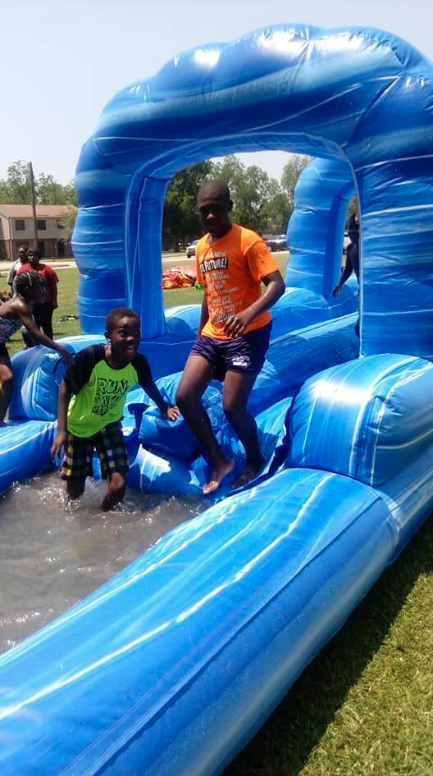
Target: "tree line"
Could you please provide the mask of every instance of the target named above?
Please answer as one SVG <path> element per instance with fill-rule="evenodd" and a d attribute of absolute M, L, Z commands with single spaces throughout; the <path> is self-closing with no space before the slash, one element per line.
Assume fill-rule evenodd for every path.
<path fill-rule="evenodd" d="M 280 183 L 256 165 L 246 167 L 235 155 L 225 157 L 221 162 L 206 161 L 181 171 L 171 179 L 166 195 L 163 222 L 163 248 L 168 249 L 178 249 L 203 233 L 196 206 L 197 191 L 204 181 L 213 178 L 223 179 L 229 186 L 234 205 L 233 210 L 233 220 L 261 234 L 273 233 L 286 233 L 288 222 L 294 207 L 294 190 L 300 174 L 312 158 L 305 156 L 292 156 L 284 167 Z"/>
<path fill-rule="evenodd" d="M 280 183 L 256 165 L 246 167 L 236 156 L 230 155 L 218 162 L 208 160 L 181 171 L 175 175 L 169 184 L 165 200 L 162 232 L 163 248 L 178 250 L 203 233 L 196 206 L 197 190 L 206 179 L 217 178 L 224 180 L 229 186 L 234 204 L 233 220 L 261 234 L 274 233 L 285 233 L 294 205 L 294 190 L 300 174 L 311 158 L 304 156 L 291 156 L 283 169 Z M 31 184 L 28 164 L 20 159 L 9 166 L 6 178 L 0 180 L 0 204 L 31 204 Z M 50 174 L 42 173 L 35 177 L 35 189 L 36 203 L 44 205 L 78 205 L 74 183 L 61 184 Z M 65 226 L 72 231 L 75 216 L 74 212 L 66 220 Z"/>
<path fill-rule="evenodd" d="M 0 204 L 31 204 L 31 187 L 29 165 L 21 160 L 17 160 L 8 167 L 6 178 L 0 180 Z M 43 173 L 35 177 L 35 189 L 36 203 L 44 205 L 66 205 L 70 204 L 77 205 L 77 199 L 74 183 L 61 184 L 50 174 Z"/>

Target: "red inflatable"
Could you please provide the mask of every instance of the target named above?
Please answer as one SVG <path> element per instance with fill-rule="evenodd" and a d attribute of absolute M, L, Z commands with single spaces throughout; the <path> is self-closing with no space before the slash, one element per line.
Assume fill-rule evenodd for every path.
<path fill-rule="evenodd" d="M 195 285 L 197 274 L 195 268 L 183 266 L 173 267 L 164 271 L 162 279 L 162 286 L 164 290 L 175 288 L 191 287 Z"/>

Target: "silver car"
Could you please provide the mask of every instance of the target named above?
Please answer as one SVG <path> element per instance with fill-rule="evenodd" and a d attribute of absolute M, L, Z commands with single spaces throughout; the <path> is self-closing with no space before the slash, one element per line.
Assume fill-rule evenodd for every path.
<path fill-rule="evenodd" d="M 188 245 L 186 249 L 186 254 L 187 258 L 190 258 L 195 256 L 195 249 L 199 241 L 199 239 L 197 239 L 188 244 Z"/>

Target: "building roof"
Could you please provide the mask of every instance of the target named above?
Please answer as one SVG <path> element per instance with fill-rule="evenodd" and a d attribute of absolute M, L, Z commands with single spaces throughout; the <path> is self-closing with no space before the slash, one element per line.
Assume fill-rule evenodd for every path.
<path fill-rule="evenodd" d="M 69 205 L 36 205 L 36 213 L 38 218 L 60 217 L 77 208 L 71 204 Z M 0 213 L 6 217 L 23 218 L 31 218 L 33 215 L 32 206 L 23 204 L 0 204 Z"/>

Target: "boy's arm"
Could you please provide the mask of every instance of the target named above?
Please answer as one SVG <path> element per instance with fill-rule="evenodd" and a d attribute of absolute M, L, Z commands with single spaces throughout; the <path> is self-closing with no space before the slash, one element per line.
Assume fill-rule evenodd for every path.
<path fill-rule="evenodd" d="M 27 311 L 27 306 L 19 306 L 19 316 L 22 323 L 29 333 L 31 337 L 39 343 L 58 352 L 61 356 L 65 363 L 69 363 L 72 358 L 73 354 L 69 351 L 61 344 L 51 339 L 41 332 L 35 323 L 33 318 Z"/>
<path fill-rule="evenodd" d="M 49 274 L 50 284 L 53 290 L 53 296 L 52 305 L 55 310 L 58 306 L 58 291 L 57 286 L 59 279 L 57 274 L 51 267 L 47 267 L 47 270 L 50 270 Z"/>
<path fill-rule="evenodd" d="M 332 293 L 333 296 L 337 296 L 343 286 L 353 273 L 353 266 L 350 258 L 346 255 L 346 264 L 341 274 L 340 280 L 333 290 Z"/>
<path fill-rule="evenodd" d="M 147 394 L 155 403 L 160 411 L 162 416 L 167 419 L 173 421 L 179 417 L 179 411 L 177 407 L 169 405 L 164 399 L 155 382 L 150 378 L 144 384 L 140 383 L 141 387 L 145 390 Z"/>
<path fill-rule="evenodd" d="M 177 407 L 169 405 L 164 399 L 159 390 L 153 378 L 149 364 L 145 356 L 139 354 L 134 364 L 137 372 L 138 380 L 140 385 L 151 399 L 155 402 L 163 417 L 172 421 L 176 420 L 179 416 L 179 411 Z"/>
<path fill-rule="evenodd" d="M 15 264 L 13 264 L 10 269 L 7 282 L 10 287 L 12 288 L 16 272 L 14 271 L 15 267 Z"/>
<path fill-rule="evenodd" d="M 239 337 L 253 320 L 262 313 L 274 305 L 277 300 L 284 294 L 285 286 L 281 273 L 277 270 L 266 275 L 262 280 L 266 287 L 264 294 L 244 311 L 230 317 L 225 323 L 224 328 L 224 332 L 231 337 Z"/>
<path fill-rule="evenodd" d="M 209 318 L 209 315 L 207 301 L 205 293 L 202 300 L 202 302 L 199 327 L 198 334 L 200 335 L 202 331 Z"/>
<path fill-rule="evenodd" d="M 65 380 L 63 380 L 59 390 L 58 405 L 58 412 L 57 431 L 51 450 L 51 456 L 60 455 L 61 449 L 67 441 L 67 415 L 71 394 L 70 390 L 66 384 Z"/>
<path fill-rule="evenodd" d="M 57 282 L 54 286 L 53 291 L 53 298 L 52 303 L 53 309 L 57 309 L 58 307 L 58 295 Z"/>

